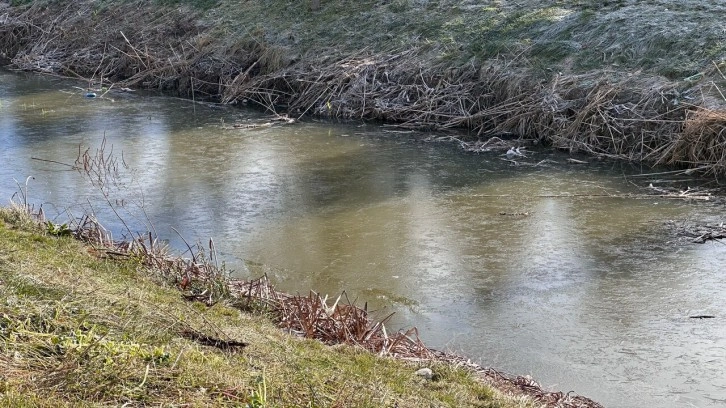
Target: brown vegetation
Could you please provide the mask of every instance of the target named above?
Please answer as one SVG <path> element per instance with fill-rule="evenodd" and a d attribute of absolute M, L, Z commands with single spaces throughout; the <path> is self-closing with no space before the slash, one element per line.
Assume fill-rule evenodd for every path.
<path fill-rule="evenodd" d="M 370 319 L 366 306 L 361 308 L 353 304 L 344 294 L 338 297 L 332 305 L 328 305 L 327 298 L 311 292 L 308 296 L 292 295 L 276 291 L 266 277 L 251 281 L 231 281 L 230 285 L 239 305 L 246 309 L 267 310 L 280 327 L 301 336 L 320 340 L 327 344 L 348 344 L 357 346 L 382 356 L 390 356 L 418 362 L 443 361 L 469 370 L 477 374 L 479 378 L 501 390 L 518 395 L 525 395 L 547 407 L 572 408 L 601 408 L 601 405 L 587 398 L 570 393 L 544 391 L 536 381 L 529 377 L 507 375 L 491 368 L 485 368 L 457 355 L 438 351 L 427 348 L 419 338 L 417 328 L 412 328 L 404 332 L 387 333 L 384 323 L 391 315 L 379 321 Z"/>
<path fill-rule="evenodd" d="M 512 136 L 548 143 L 557 148 L 620 159 L 693 168 L 712 175 L 726 173 L 726 118 L 721 91 L 715 81 L 675 82 L 643 72 L 626 73 L 609 70 L 542 76 L 515 59 L 497 58 L 456 66 L 450 62 L 432 61 L 422 47 L 397 52 L 366 50 L 342 57 L 312 55 L 296 60 L 261 35 L 221 40 L 213 22 L 203 21 L 201 12 L 183 8 L 150 8 L 139 2 L 124 2 L 110 10 L 89 2 L 70 3 L 62 9 L 34 2 L 30 7 L 7 9 L 0 32 L 0 48 L 15 68 L 87 78 L 90 86 L 142 87 L 172 90 L 191 97 L 214 97 L 226 103 L 256 103 L 272 111 L 284 110 L 294 117 L 306 114 L 357 119 L 373 119 L 397 123 L 404 128 L 431 129 L 471 128 L 473 137 Z M 723 63 L 712 63 L 708 76 L 719 77 Z"/>

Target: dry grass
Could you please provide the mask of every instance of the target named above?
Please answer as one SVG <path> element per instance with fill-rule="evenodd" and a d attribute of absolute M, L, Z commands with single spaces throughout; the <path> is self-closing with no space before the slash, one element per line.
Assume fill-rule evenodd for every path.
<path fill-rule="evenodd" d="M 364 55 L 352 57 L 314 68 L 295 66 L 272 75 L 257 77 L 243 84 L 227 88 L 224 99 L 227 103 L 251 98 L 267 106 L 283 105 L 296 114 L 313 113 L 321 116 L 376 119 L 398 123 L 400 127 L 432 130 L 470 128 L 477 137 L 486 139 L 494 135 L 512 135 L 549 144 L 557 148 L 620 159 L 695 168 L 710 174 L 723 174 L 726 162 L 721 149 L 725 109 L 714 107 L 716 103 L 700 85 L 683 90 L 678 84 L 661 81 L 646 75 L 625 75 L 601 72 L 578 75 L 558 75 L 549 82 L 535 82 L 524 73 L 511 70 L 498 64 L 477 68 L 473 66 L 443 70 L 439 67 L 426 67 L 416 52 L 408 51 L 394 55 Z"/>
<path fill-rule="evenodd" d="M 338 1 L 326 3 L 314 13 L 304 5 L 275 0 L 271 2 L 223 2 L 205 12 L 199 8 L 150 6 L 145 2 L 78 2 L 48 6 L 40 2 L 9 9 L 0 28 L 0 47 L 17 68 L 88 78 L 90 86 L 132 86 L 172 90 L 190 97 L 214 97 L 228 103 L 253 103 L 275 112 L 284 110 L 294 118 L 304 114 L 395 122 L 406 128 L 430 129 L 469 128 L 475 137 L 512 136 L 541 141 L 562 149 L 585 151 L 613 158 L 695 168 L 712 175 L 725 173 L 719 130 L 723 125 L 726 48 L 723 44 L 721 24 L 710 16 L 723 12 L 723 4 L 688 4 L 672 1 L 632 2 L 527 2 L 516 6 L 490 2 L 448 1 L 438 4 L 400 0 L 391 3 Z"/>
<path fill-rule="evenodd" d="M 12 63 L 17 68 L 86 79 L 90 89 L 112 86 L 139 87 L 173 91 L 186 96 L 201 98 L 219 94 L 220 89 L 256 61 L 264 56 L 264 62 L 280 64 L 279 56 L 275 57 L 274 48 L 242 39 L 222 45 L 210 34 L 208 25 L 201 21 L 201 10 L 185 7 L 172 8 L 151 6 L 146 2 L 132 1 L 114 4 L 89 1 L 47 6 L 40 2 L 33 2 L 30 6 L 14 9 L 12 17 L 6 15 L 5 23 L 0 30 L 0 42 L 4 53 L 12 57 Z M 274 69 L 257 63 L 257 69 Z"/>
<path fill-rule="evenodd" d="M 663 152 L 659 162 L 666 164 L 681 164 L 688 163 L 694 166 L 707 167 L 710 172 L 718 174 L 726 173 L 726 110 L 694 109 L 688 112 L 684 122 L 682 130 Z"/>
<path fill-rule="evenodd" d="M 380 321 L 375 321 L 370 318 L 366 307 L 355 306 L 344 293 L 329 305 L 328 298 L 312 292 L 307 296 L 285 294 L 274 289 L 267 277 L 251 281 L 230 281 L 232 292 L 238 303 L 243 309 L 266 310 L 279 326 L 289 332 L 302 337 L 316 339 L 330 345 L 347 344 L 356 346 L 381 356 L 432 359 L 433 353 L 419 340 L 417 329 L 413 328 L 405 332 L 387 333 L 385 323 L 390 316 Z"/>
<path fill-rule="evenodd" d="M 244 310 L 264 311 L 269 314 L 277 325 L 289 332 L 302 337 L 316 339 L 330 345 L 348 344 L 361 348 L 380 356 L 389 356 L 408 361 L 421 362 L 438 361 L 475 374 L 477 378 L 504 392 L 522 397 L 522 401 L 531 400 L 545 407 L 572 408 L 603 408 L 600 404 L 585 397 L 570 393 L 546 391 L 535 381 L 529 377 L 506 375 L 492 368 L 484 368 L 460 356 L 441 352 L 427 348 L 419 338 L 417 328 L 412 328 L 405 332 L 387 333 L 385 326 L 386 318 L 380 321 L 373 320 L 369 317 L 366 306 L 362 308 L 355 305 L 343 294 L 330 304 L 328 298 L 312 292 L 308 296 L 292 295 L 276 291 L 267 278 L 265 277 L 252 281 L 230 281 L 231 290 L 236 305 Z"/>

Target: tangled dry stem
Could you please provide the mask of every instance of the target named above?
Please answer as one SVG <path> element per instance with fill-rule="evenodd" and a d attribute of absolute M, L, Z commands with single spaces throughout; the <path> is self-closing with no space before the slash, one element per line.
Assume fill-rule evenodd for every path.
<path fill-rule="evenodd" d="M 479 137 L 512 135 L 545 142 L 557 148 L 620 159 L 695 168 L 709 174 L 723 174 L 726 169 L 726 154 L 724 134 L 726 110 L 707 107 L 716 105 L 699 86 L 680 90 L 676 84 L 644 77 L 605 72 L 569 76 L 559 75 L 548 82 L 536 82 L 525 72 L 515 72 L 499 61 L 485 67 L 468 66 L 449 70 L 426 66 L 409 51 L 395 55 L 360 57 L 342 60 L 325 67 L 294 66 L 282 72 L 258 78 L 234 89 L 226 89 L 225 102 L 234 102 L 242 98 L 266 99 L 276 105 L 283 105 L 295 112 L 308 112 L 331 117 L 364 118 L 396 122 L 404 128 L 431 129 L 469 128 Z M 472 150 L 478 150 L 480 143 L 468 143 Z"/>
<path fill-rule="evenodd" d="M 274 319 L 280 327 L 299 336 L 316 339 L 328 344 L 348 344 L 361 347 L 369 351 L 383 356 L 402 357 L 433 357 L 432 352 L 419 340 L 417 328 L 412 328 L 404 332 L 387 333 L 385 323 L 391 315 L 379 321 L 371 320 L 366 305 L 362 308 L 355 306 L 344 293 L 335 300 L 332 305 L 328 305 L 328 298 L 311 291 L 307 296 L 289 294 L 277 291 L 264 275 L 259 279 L 248 281 L 230 281 L 232 292 L 247 308 L 260 306 L 271 313 Z"/>

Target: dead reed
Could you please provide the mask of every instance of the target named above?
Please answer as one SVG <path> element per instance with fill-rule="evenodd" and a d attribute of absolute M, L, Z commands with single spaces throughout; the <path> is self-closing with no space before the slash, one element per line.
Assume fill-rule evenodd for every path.
<path fill-rule="evenodd" d="M 726 174 L 726 110 L 714 110 L 702 108 L 695 108 L 687 112 L 682 128 L 671 143 L 664 148 L 658 161 L 663 164 L 676 165 L 687 163 L 693 166 L 706 166 L 709 172 L 716 174 Z"/>
<path fill-rule="evenodd" d="M 227 103 L 254 103 L 274 112 L 285 111 L 293 118 L 308 114 L 330 117 L 379 120 L 395 123 L 404 128 L 436 130 L 458 128 L 471 129 L 472 138 L 482 142 L 492 136 L 538 140 L 559 149 L 584 152 L 617 159 L 692 168 L 708 174 L 720 175 L 726 172 L 723 132 L 725 112 L 723 95 L 716 81 L 671 81 L 651 75 L 600 70 L 584 74 L 546 74 L 526 67 L 526 62 L 496 59 L 457 67 L 431 58 L 431 51 L 413 48 L 398 52 L 375 52 L 367 50 L 343 57 L 317 50 L 295 60 L 287 57 L 283 49 L 254 34 L 228 41 L 214 31 L 214 22 L 203 23 L 198 11 L 182 8 L 145 8 L 144 2 L 126 2 L 110 12 L 99 12 L 91 1 L 58 9 L 35 2 L 25 8 L 13 8 L 0 27 L 0 50 L 11 58 L 15 68 L 87 78 L 90 86 L 100 84 L 173 90 L 185 96 L 212 97 Z M 718 64 L 709 77 L 720 78 Z"/>
<path fill-rule="evenodd" d="M 697 169 L 708 174 L 720 175 L 726 172 L 723 129 L 726 125 L 726 110 L 699 85 L 684 89 L 681 85 L 658 78 L 601 71 L 582 75 L 558 75 L 549 81 L 535 81 L 530 72 L 517 72 L 498 62 L 486 67 L 467 66 L 456 69 L 426 66 L 412 50 L 394 55 L 364 55 L 346 58 L 322 67 L 296 65 L 271 75 L 257 77 L 244 84 L 225 88 L 224 101 L 232 103 L 244 99 L 254 99 L 267 106 L 285 106 L 294 114 L 312 113 L 320 116 L 373 119 L 394 122 L 400 127 L 431 130 L 469 128 L 479 143 L 468 142 L 475 150 L 493 136 L 510 136 L 539 141 L 570 152 L 579 151 L 610 158 Z"/>
<path fill-rule="evenodd" d="M 245 309 L 264 310 L 272 316 L 274 321 L 282 328 L 301 337 L 316 339 L 328 344 L 347 344 L 357 346 L 379 355 L 403 358 L 431 358 L 434 354 L 419 340 L 417 328 L 391 333 L 387 332 L 385 325 L 392 315 L 378 321 L 371 319 L 366 305 L 362 308 L 353 304 L 344 292 L 330 305 L 327 296 L 323 297 L 312 291 L 306 296 L 289 294 L 277 291 L 265 275 L 259 279 L 248 281 L 230 281 L 231 292 L 238 304 Z"/>
<path fill-rule="evenodd" d="M 262 42 L 230 42 L 222 45 L 214 38 L 209 26 L 201 22 L 200 11 L 183 7 L 175 8 L 159 7 L 140 1 L 115 4 L 112 12 L 93 2 L 75 2 L 62 6 L 33 2 L 27 6 L 14 7 L 3 16 L 4 21 L 0 28 L 0 51 L 11 59 L 11 66 L 18 69 L 55 74 L 87 80 L 89 88 L 121 84 L 125 87 L 150 88 L 171 91 L 190 97 L 195 94 L 197 98 L 219 95 L 223 86 L 231 82 L 243 72 L 253 75 L 280 64 L 280 52 Z"/>
<path fill-rule="evenodd" d="M 415 327 L 405 331 L 390 333 L 386 330 L 385 323 L 391 316 L 390 315 L 378 321 L 371 319 L 365 305 L 361 308 L 353 304 L 344 292 L 330 304 L 328 298 L 311 291 L 307 296 L 289 294 L 277 291 L 269 281 L 267 276 L 249 281 L 230 281 L 231 292 L 238 306 L 250 310 L 263 310 L 270 314 L 279 327 L 300 336 L 319 340 L 327 344 L 347 344 L 359 347 L 382 356 L 387 356 L 420 362 L 433 361 L 447 362 L 457 367 L 463 367 L 475 373 L 479 378 L 501 390 L 517 395 L 524 394 L 547 407 L 578 408 L 602 408 L 601 405 L 587 398 L 571 393 L 554 392 L 543 390 L 539 384 L 529 377 L 511 376 L 490 368 L 485 368 L 460 356 L 430 349 L 423 344 Z"/>

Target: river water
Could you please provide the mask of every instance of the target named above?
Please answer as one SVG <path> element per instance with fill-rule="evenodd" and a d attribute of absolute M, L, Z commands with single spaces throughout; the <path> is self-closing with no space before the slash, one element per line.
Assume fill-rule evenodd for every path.
<path fill-rule="evenodd" d="M 543 151 L 533 151 L 515 165 L 497 153 L 467 154 L 452 144 L 426 142 L 431 134 L 405 133 L 370 124 L 337 124 L 313 121 L 251 129 L 230 125 L 265 122 L 262 113 L 201 104 L 161 96 L 112 91 L 100 98 L 85 98 L 79 83 L 0 71 L 0 195 L 5 202 L 27 185 L 28 199 L 59 223 L 93 209 L 119 237 L 124 232 L 98 189 L 61 163 L 72 164 L 81 146 L 97 148 L 106 137 L 106 154 L 111 150 L 129 166 L 119 166 L 126 187 L 109 190 L 108 198 L 119 207 L 130 229 L 142 230 L 150 224 L 177 249 L 183 246 L 176 231 L 189 241 L 214 239 L 221 255 L 238 277 L 257 277 L 265 272 L 283 290 L 304 293 L 313 290 L 335 296 L 342 291 L 384 314 L 396 312 L 388 330 L 416 326 L 428 346 L 459 352 L 482 364 L 515 374 L 531 375 L 549 389 L 578 392 L 611 407 L 705 407 L 726 405 L 726 245 L 720 243 L 692 244 L 675 236 L 674 225 L 724 222 L 723 205 L 656 198 L 627 198 L 651 183 L 664 187 L 667 176 L 636 177 L 642 171 L 619 163 L 568 164 L 566 155 Z M 714 314 L 714 319 L 689 319 L 689 315 Z"/>

